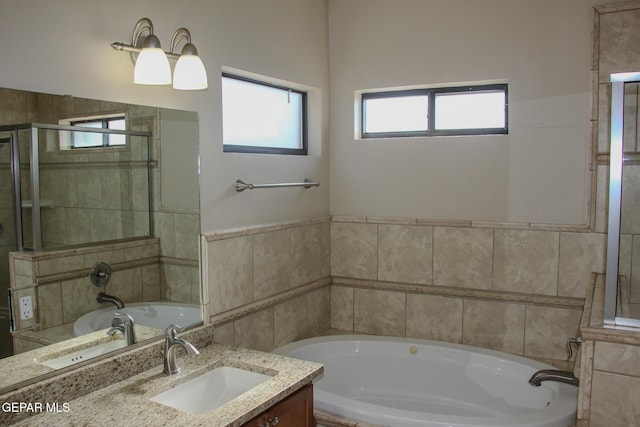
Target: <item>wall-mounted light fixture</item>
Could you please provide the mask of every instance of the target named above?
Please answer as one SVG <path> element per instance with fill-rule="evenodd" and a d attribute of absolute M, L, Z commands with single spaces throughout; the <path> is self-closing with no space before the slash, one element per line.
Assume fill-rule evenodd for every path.
<path fill-rule="evenodd" d="M 171 72 L 168 58 L 177 59 L 173 77 L 173 88 L 181 90 L 195 90 L 206 89 L 208 85 L 206 71 L 202 62 L 198 55 L 196 47 L 191 43 L 191 36 L 189 30 L 185 28 L 180 28 L 176 30 L 172 38 L 170 51 L 166 52 L 161 47 L 159 39 L 154 34 L 152 22 L 147 18 L 141 18 L 136 24 L 133 31 L 131 44 L 116 42 L 111 44 L 112 48 L 122 51 L 130 52 L 134 65 L 134 83 L 149 85 L 167 85 L 172 83 Z M 184 43 L 180 54 L 176 53 L 180 43 Z"/>

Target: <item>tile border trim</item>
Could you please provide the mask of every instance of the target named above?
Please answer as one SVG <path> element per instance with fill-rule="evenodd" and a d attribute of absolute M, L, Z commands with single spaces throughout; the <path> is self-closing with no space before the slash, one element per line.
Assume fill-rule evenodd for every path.
<path fill-rule="evenodd" d="M 381 290 L 459 298 L 487 300 L 510 303 L 517 303 L 552 307 L 556 308 L 577 309 L 582 310 L 584 305 L 584 299 L 572 297 L 552 296 L 501 291 L 466 288 L 438 286 L 434 285 L 421 285 L 404 283 L 388 282 L 366 279 L 355 279 L 351 278 L 334 276 L 332 279 L 332 285 L 337 286 L 376 290 Z"/>

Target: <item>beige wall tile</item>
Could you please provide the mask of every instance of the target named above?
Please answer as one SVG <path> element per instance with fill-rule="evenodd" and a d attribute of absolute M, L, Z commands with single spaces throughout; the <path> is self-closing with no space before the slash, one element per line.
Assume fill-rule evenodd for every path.
<path fill-rule="evenodd" d="M 493 288 L 500 290 L 538 294 L 557 295 L 559 232 L 518 230 L 495 230 L 494 253 L 494 281 Z"/>
<path fill-rule="evenodd" d="M 640 390 L 640 378 L 602 372 L 600 371 L 594 371 L 593 375 L 590 416 L 590 426 L 623 427 L 636 426 L 640 417 L 640 405 L 638 405 L 638 390 Z"/>
<path fill-rule="evenodd" d="M 476 346 L 522 355 L 524 348 L 525 305 L 497 302 L 470 300 L 465 300 L 463 307 L 463 343 Z"/>
<path fill-rule="evenodd" d="M 109 250 L 85 254 L 85 258 L 84 263 L 85 267 L 90 267 L 94 266 L 97 262 L 105 262 L 108 264 L 113 264 L 120 263 L 125 261 L 125 252 L 121 249 L 116 249 L 112 250 Z"/>
<path fill-rule="evenodd" d="M 282 345 L 301 339 L 308 337 L 310 334 L 310 330 L 308 321 L 307 298 L 305 294 L 276 305 L 274 308 L 274 347 L 276 348 Z"/>
<path fill-rule="evenodd" d="M 100 178 L 102 182 L 102 187 L 101 191 L 102 199 L 102 208 L 107 209 L 119 209 L 130 210 L 132 205 L 131 198 L 131 192 L 129 175 L 127 170 L 123 170 L 111 168 L 109 169 L 100 169 Z"/>
<path fill-rule="evenodd" d="M 599 153 L 610 153 L 610 127 L 611 105 L 611 86 L 607 77 L 606 83 L 601 82 L 598 85 L 598 104 L 597 131 L 598 145 L 597 149 Z M 602 168 L 606 168 L 608 171 L 608 166 L 602 166 Z"/>
<path fill-rule="evenodd" d="M 140 268 L 132 268 L 130 269 L 114 271 L 107 287 L 103 289 L 106 293 L 114 295 L 121 299 L 125 304 L 130 303 L 138 302 L 142 301 L 142 277 Z M 89 285 L 93 285 L 87 277 L 86 281 Z"/>
<path fill-rule="evenodd" d="M 214 337 L 215 341 L 228 345 L 235 346 L 234 329 L 234 322 L 229 322 L 222 325 L 219 325 L 214 328 Z"/>
<path fill-rule="evenodd" d="M 360 278 L 377 279 L 377 225 L 373 224 L 355 223 L 331 223 L 331 270 L 333 275 Z"/>
<path fill-rule="evenodd" d="M 331 276 L 331 222 L 323 222 L 322 225 L 322 277 Z"/>
<path fill-rule="evenodd" d="M 558 295 L 584 298 L 587 286 L 591 278 L 591 272 L 603 273 L 605 271 L 606 251 L 606 235 L 593 233 L 572 233 L 562 232 L 560 236 Z"/>
<path fill-rule="evenodd" d="M 640 235 L 634 235 L 632 243 L 631 264 L 630 291 L 630 303 L 636 304 L 640 303 Z"/>
<path fill-rule="evenodd" d="M 62 292 L 60 283 L 52 283 L 52 284 L 37 286 L 36 291 L 37 297 L 38 317 L 41 328 L 49 328 L 55 326 L 63 325 L 62 300 Z"/>
<path fill-rule="evenodd" d="M 331 322 L 331 328 L 349 331 L 354 331 L 354 289 L 352 288 L 336 286 L 331 286 Z"/>
<path fill-rule="evenodd" d="M 31 277 L 33 268 L 34 267 L 33 263 L 29 260 L 14 259 L 13 262 L 14 269 L 14 273 L 17 275 L 27 276 Z"/>
<path fill-rule="evenodd" d="M 309 330 L 311 336 L 320 334 L 331 328 L 331 292 L 330 287 L 325 287 L 306 294 L 307 317 Z"/>
<path fill-rule="evenodd" d="M 74 322 L 80 316 L 91 311 L 104 307 L 95 300 L 100 290 L 92 284 L 88 278 L 81 278 L 68 281 L 62 282 L 63 323 Z"/>
<path fill-rule="evenodd" d="M 69 256 L 56 258 L 44 259 L 37 262 L 37 275 L 40 276 L 48 275 L 57 273 L 61 273 L 74 270 L 79 270 L 85 267 L 84 255 L 71 255 Z"/>
<path fill-rule="evenodd" d="M 154 218 L 154 236 L 160 236 L 160 247 L 161 253 L 165 256 L 171 256 L 175 253 L 176 241 L 175 227 L 176 215 L 170 212 L 154 212 L 153 218 Z"/>
<path fill-rule="evenodd" d="M 293 287 L 299 286 L 321 278 L 322 276 L 323 250 L 323 233 L 321 224 L 315 224 L 292 228 L 290 232 L 291 264 L 291 283 Z"/>
<path fill-rule="evenodd" d="M 163 293 L 166 299 L 173 302 L 192 303 L 199 300 L 199 295 L 193 296 L 193 283 L 199 283 L 198 277 L 199 272 L 197 267 L 187 265 L 163 263 L 161 267 L 161 271 L 164 285 Z"/>
<path fill-rule="evenodd" d="M 526 307 L 525 338 L 525 356 L 537 358 L 548 358 L 562 360 L 567 358 L 567 339 L 579 336 L 579 325 L 582 311 L 548 307 L 532 306 Z"/>
<path fill-rule="evenodd" d="M 469 288 L 490 289 L 492 285 L 493 261 L 493 230 L 489 229 L 455 228 L 451 227 L 436 227 L 434 231 L 434 284 L 441 286 L 452 286 Z"/>
<path fill-rule="evenodd" d="M 193 260 L 199 260 L 199 248 L 198 250 L 200 229 L 199 215 L 195 214 L 176 214 L 175 233 L 175 257 Z"/>
<path fill-rule="evenodd" d="M 390 225 L 380 224 L 378 228 L 378 279 L 385 281 L 406 282 L 411 283 L 428 284 L 432 283 L 432 263 L 433 227 L 425 226 L 399 225 Z"/>
<path fill-rule="evenodd" d="M 254 300 L 264 298 L 286 290 L 291 287 L 291 267 L 289 230 L 282 230 L 280 231 L 270 232 L 257 234 L 253 236 L 253 246 L 254 250 L 253 263 L 254 284 L 253 295 Z"/>
<path fill-rule="evenodd" d="M 636 346 L 616 343 L 602 342 L 596 342 L 595 346 L 594 365 L 594 369 L 602 371 L 607 371 L 613 373 L 617 373 L 630 376 L 640 377 L 640 347 Z"/>
<path fill-rule="evenodd" d="M 79 207 L 98 209 L 102 207 L 102 199 L 101 180 L 97 176 L 94 170 L 86 169 L 78 169 L 77 176 L 78 181 L 77 188 L 78 193 L 77 198 Z"/>
<path fill-rule="evenodd" d="M 160 268 L 159 264 L 155 264 L 151 265 L 143 266 L 141 268 L 142 294 L 142 301 L 146 302 L 155 301 L 159 301 L 161 298 L 161 287 Z"/>
<path fill-rule="evenodd" d="M 208 277 L 210 281 L 208 285 L 210 298 L 211 315 L 217 314 L 249 303 L 253 301 L 253 245 L 251 235 L 237 238 L 214 241 L 209 244 Z"/>
<path fill-rule="evenodd" d="M 406 337 L 408 337 L 458 343 L 462 342 L 462 315 L 463 303 L 462 299 L 444 297 L 429 295 L 421 295 L 407 294 Z"/>
<path fill-rule="evenodd" d="M 130 247 L 125 247 L 125 259 L 128 261 L 147 258 L 155 257 L 160 255 L 160 248 L 157 241 L 149 240 L 147 243 Z"/>
<path fill-rule="evenodd" d="M 627 234 L 640 234 L 640 215 L 636 215 L 640 208 L 640 178 L 640 166 L 625 164 L 622 179 L 622 194 L 621 211 L 620 232 Z"/>
<path fill-rule="evenodd" d="M 376 290 L 354 289 L 354 332 L 378 335 L 399 336 L 405 336 L 406 297 L 404 293 L 387 291 Z"/>
<path fill-rule="evenodd" d="M 636 70 L 640 70 L 640 57 L 635 53 L 638 45 L 640 45 L 640 32 L 635 29 L 640 18 L 640 9 L 635 9 L 622 12 L 601 14 L 600 19 L 599 73 L 601 82 L 605 82 L 609 80 L 609 75 L 616 72 Z"/>
<path fill-rule="evenodd" d="M 618 275 L 624 275 L 628 278 L 630 278 L 631 274 L 633 250 L 633 236 L 629 235 L 621 234 L 619 242 L 619 260 Z"/>
<path fill-rule="evenodd" d="M 234 322 L 234 327 L 235 345 L 252 349 L 269 352 L 274 349 L 274 308 L 270 308 L 244 317 Z"/>

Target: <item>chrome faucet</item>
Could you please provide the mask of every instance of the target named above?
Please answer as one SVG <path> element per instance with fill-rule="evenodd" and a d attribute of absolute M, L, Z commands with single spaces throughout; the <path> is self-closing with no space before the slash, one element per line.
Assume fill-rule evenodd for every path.
<path fill-rule="evenodd" d="M 557 381 L 576 386 L 579 386 L 579 380 L 572 372 L 550 369 L 546 369 L 535 372 L 529 380 L 529 383 L 534 386 L 540 386 L 543 381 Z"/>
<path fill-rule="evenodd" d="M 123 302 L 118 297 L 109 295 L 103 292 L 100 292 L 97 297 L 97 302 L 102 303 L 108 302 L 113 304 L 115 305 L 117 309 L 121 309 L 125 308 L 125 306 Z"/>
<path fill-rule="evenodd" d="M 134 321 L 133 317 L 129 314 L 125 314 L 115 313 L 115 317 L 113 319 L 111 323 L 111 328 L 107 332 L 108 335 L 113 336 L 117 332 L 121 332 L 123 335 L 127 346 L 134 344 L 137 342 L 135 334 L 134 325 Z"/>
<path fill-rule="evenodd" d="M 182 347 L 189 356 L 195 356 L 199 354 L 199 352 L 190 342 L 178 338 L 177 335 L 178 331 L 182 331 L 183 328 L 175 324 L 171 324 L 166 328 L 165 333 L 164 367 L 163 373 L 170 376 L 178 373 L 181 369 L 177 366 L 176 353 L 177 347 Z"/>

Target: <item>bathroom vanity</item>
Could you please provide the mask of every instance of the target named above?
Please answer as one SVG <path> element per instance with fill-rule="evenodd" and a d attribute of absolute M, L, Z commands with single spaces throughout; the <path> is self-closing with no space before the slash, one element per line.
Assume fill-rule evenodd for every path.
<path fill-rule="evenodd" d="M 261 427 L 278 425 L 284 427 L 315 427 L 313 415 L 313 386 L 309 384 L 289 397 L 270 408 L 244 425 L 243 427 Z"/>
<path fill-rule="evenodd" d="M 21 426 L 80 425 L 119 425 L 125 420 L 128 425 L 149 425 L 241 427 L 275 426 L 294 427 L 313 426 L 313 380 L 322 373 L 323 368 L 321 364 L 238 347 L 234 347 L 214 342 L 199 349 L 200 355 L 189 357 L 180 352 L 178 357 L 179 373 L 168 376 L 163 373 L 163 366 L 157 364 L 152 367 L 121 381 L 111 383 L 103 382 L 91 392 L 63 402 L 60 396 L 72 396 L 72 389 L 55 397 L 43 396 L 36 399 L 43 405 L 57 403 L 58 411 L 44 411 L 27 417 L 16 417 L 16 424 L 6 417 L 2 421 Z M 230 369 L 265 378 L 259 384 L 250 386 L 241 393 L 225 399 L 225 385 L 218 389 L 209 386 L 204 390 L 190 387 L 194 380 L 218 370 Z M 194 410 L 178 409 L 181 392 L 175 393 L 182 386 L 186 386 L 186 401 L 200 400 L 207 401 Z M 112 357 L 118 364 L 135 363 L 139 351 Z M 105 369 L 99 363 L 83 368 L 90 374 L 94 370 L 96 377 L 104 377 Z M 168 403 L 158 403 L 158 396 L 172 392 Z M 217 398 L 222 402 L 212 409 L 201 409 Z M 234 377 L 227 384 L 236 385 Z M 14 397 L 11 401 L 22 401 Z M 154 353 L 159 349 L 156 343 Z"/>

